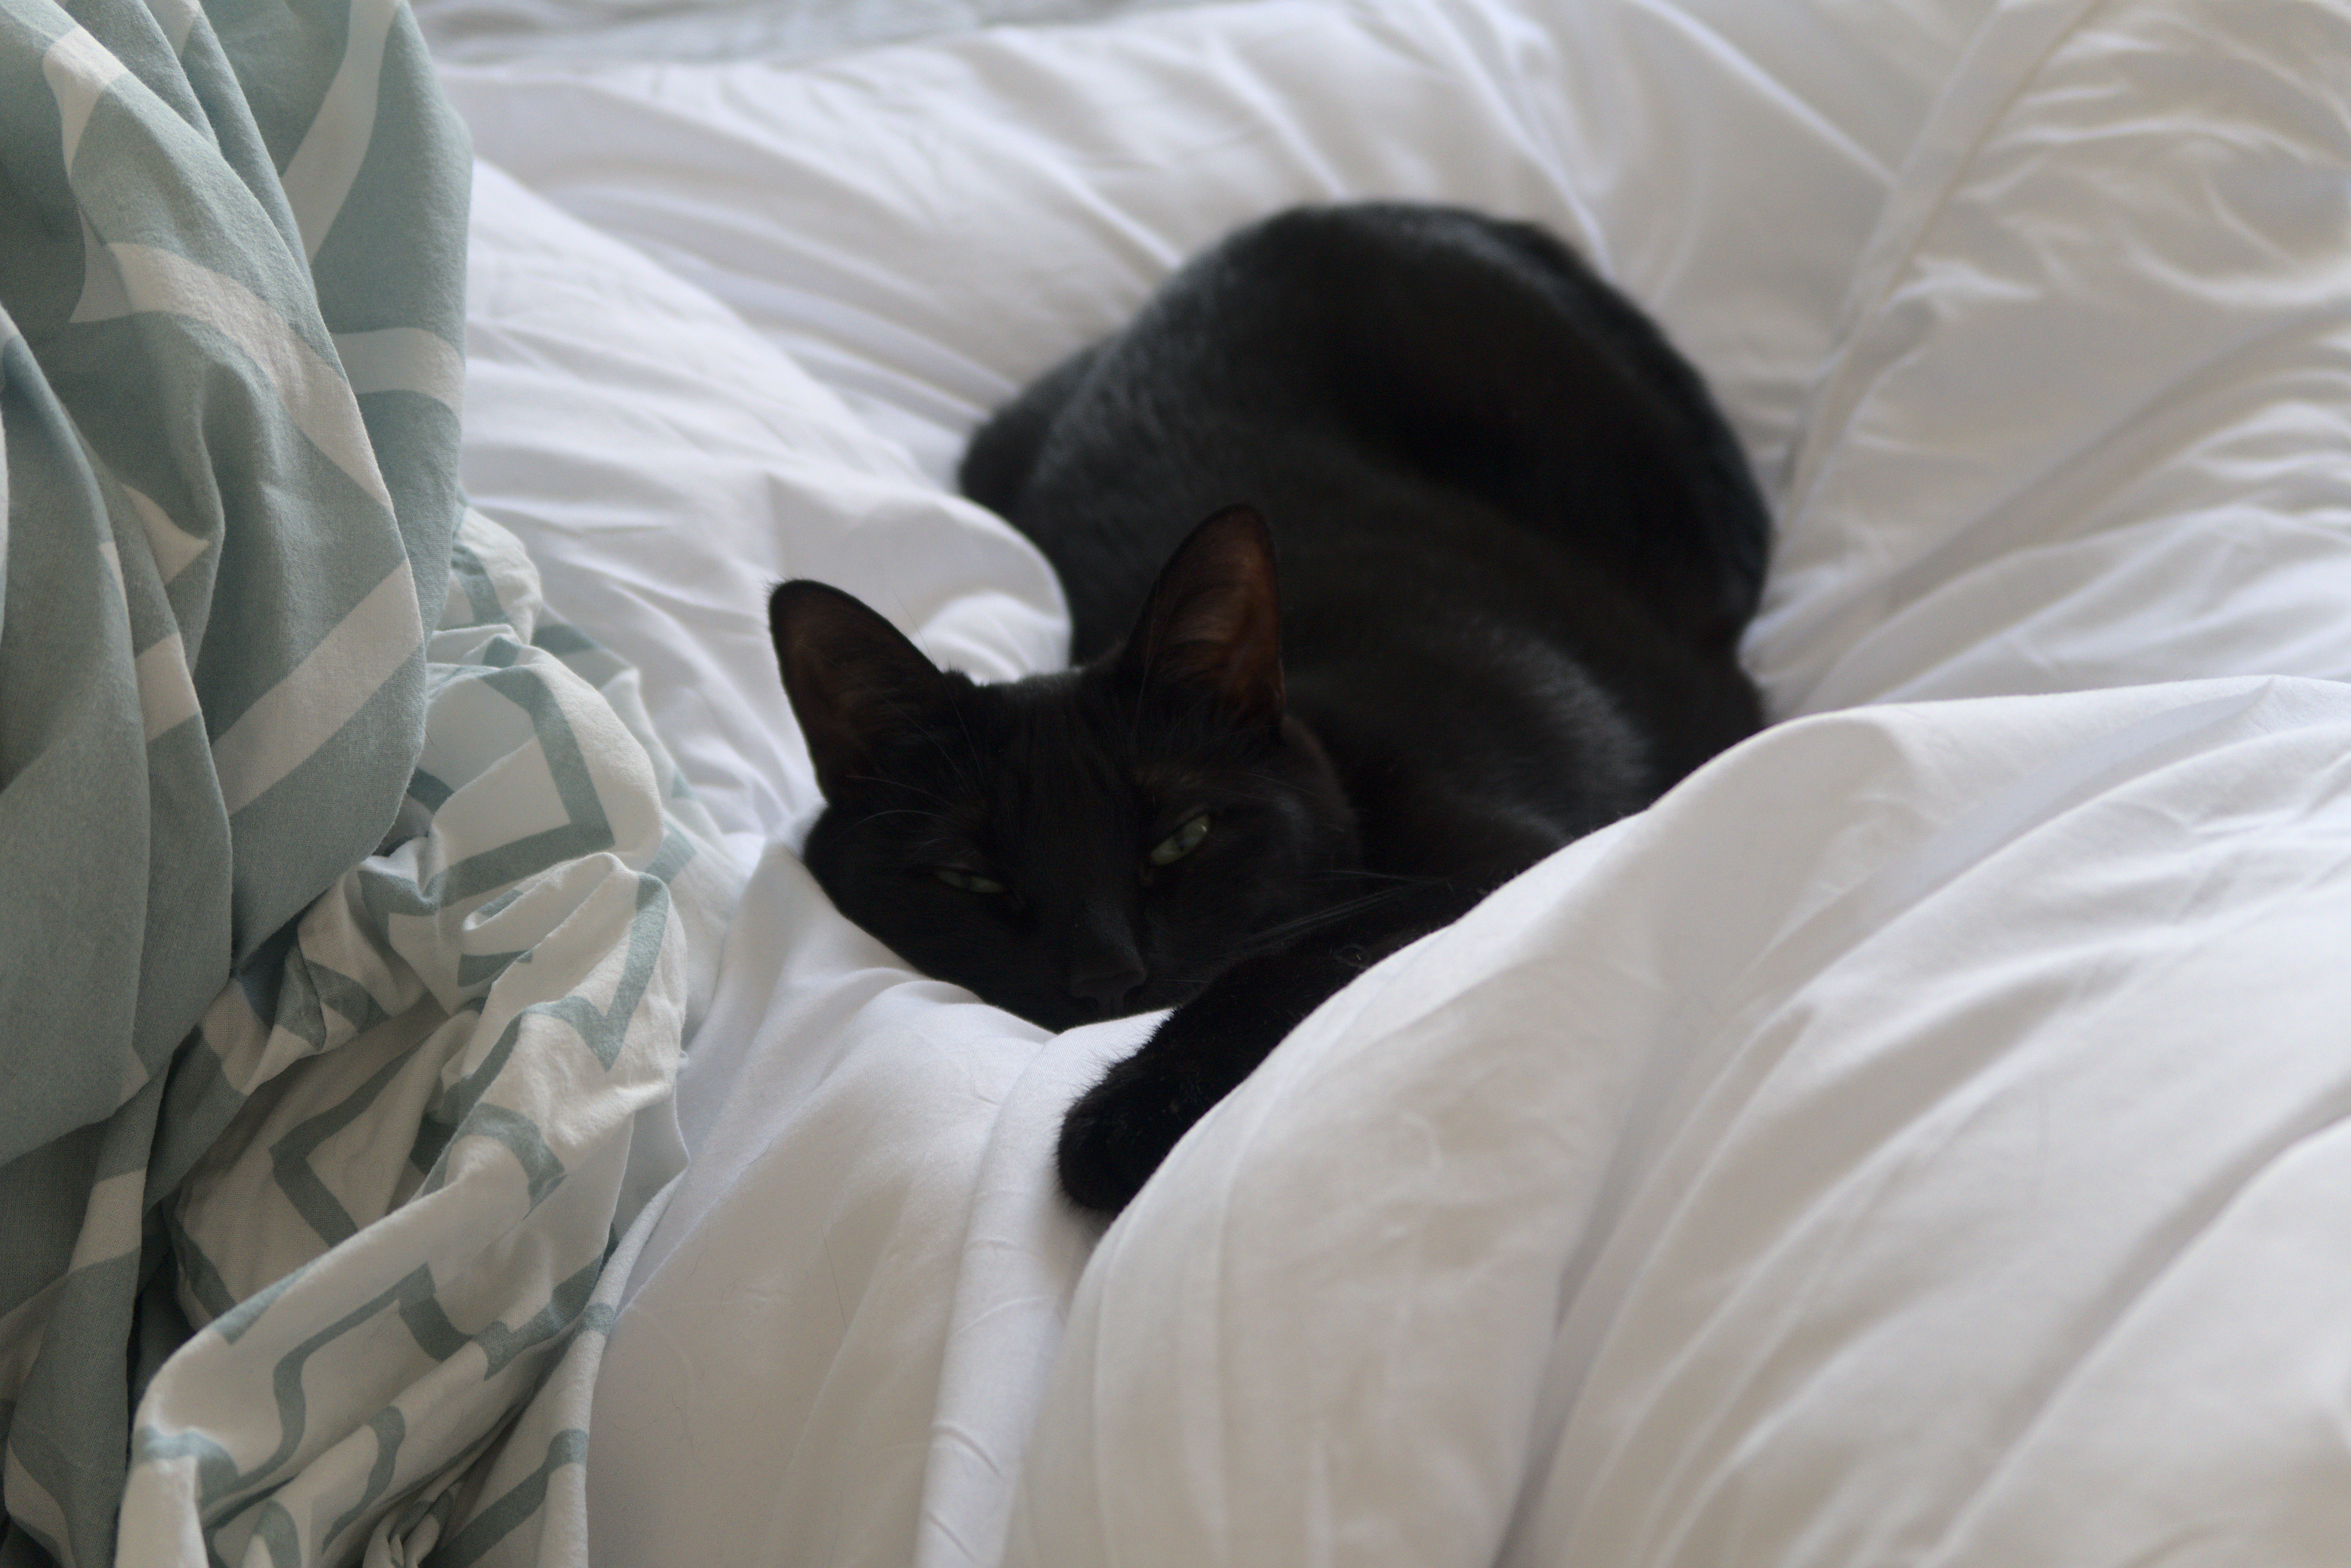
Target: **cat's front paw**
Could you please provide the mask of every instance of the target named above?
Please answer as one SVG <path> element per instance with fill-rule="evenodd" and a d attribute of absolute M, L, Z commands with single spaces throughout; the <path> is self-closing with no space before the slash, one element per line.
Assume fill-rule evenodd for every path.
<path fill-rule="evenodd" d="M 1359 962 L 1320 950 L 1290 950 L 1237 963 L 1169 1016 L 1144 1045 L 1080 1098 L 1061 1126 L 1061 1187 L 1079 1207 L 1118 1213 L 1189 1128 L 1245 1080 L 1298 1023 L 1363 967 Z"/>
<path fill-rule="evenodd" d="M 1140 1050 L 1116 1064 L 1067 1113 L 1058 1149 L 1058 1171 L 1064 1191 L 1080 1207 L 1111 1214 L 1123 1208 L 1189 1128 L 1255 1070 L 1294 1025 L 1336 984 L 1307 973 L 1293 956 L 1239 965 L 1168 1017 Z"/>
<path fill-rule="evenodd" d="M 1115 1065 L 1070 1109 L 1063 1123 L 1057 1153 L 1057 1172 L 1065 1194 L 1079 1207 L 1110 1215 L 1122 1211 L 1188 1128 L 1217 1101 L 1229 1085 L 1210 1089 L 1194 1064 L 1149 1044 Z"/>

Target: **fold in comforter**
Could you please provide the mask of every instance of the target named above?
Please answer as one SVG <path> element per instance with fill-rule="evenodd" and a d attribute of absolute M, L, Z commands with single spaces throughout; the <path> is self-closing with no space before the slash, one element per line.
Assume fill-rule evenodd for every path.
<path fill-rule="evenodd" d="M 632 1134 L 636 1113 L 666 1100 L 689 990 L 686 931 L 729 892 L 658 746 L 626 725 L 633 678 L 573 632 L 541 621 L 534 572 L 511 538 L 465 513 L 456 477 L 467 152 L 404 12 L 388 0 L 259 5 L 0 1 L 0 1563 L 151 1563 L 411 1559 L 437 1542 L 465 1562 L 554 1549 L 580 1450 L 591 1343 L 539 1392 L 584 1320 L 608 1251 L 671 1165 Z"/>

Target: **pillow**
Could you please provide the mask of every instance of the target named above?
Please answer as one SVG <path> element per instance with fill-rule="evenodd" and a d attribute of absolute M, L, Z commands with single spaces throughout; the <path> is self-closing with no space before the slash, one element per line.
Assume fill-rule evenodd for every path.
<path fill-rule="evenodd" d="M 1632 0 L 1257 0 L 1061 28 L 1000 29 L 796 65 L 521 63 L 444 68 L 482 153 L 570 213 L 629 242 L 726 303 L 945 483 L 966 434 L 987 411 L 1059 357 L 1121 324 L 1172 267 L 1243 221 L 1292 203 L 1384 196 L 1447 200 L 1546 222 L 1653 309 L 1709 374 L 1763 470 L 1776 470 L 1823 355 L 1851 267 L 1933 93 L 1987 0 L 1687 0 L 1673 6 Z"/>
<path fill-rule="evenodd" d="M 2053 690 L 2248 670 L 2337 675 L 2346 669 L 2342 317 L 2346 223 L 2339 114 L 2306 63 L 2335 47 L 2325 13 L 2174 14 L 2219 52 L 2202 60 L 2115 33 L 2076 4 L 2029 4 L 1976 39 L 1958 87 L 1920 120 L 1982 5 L 1511 4 L 1505 0 L 1264 0 L 1070 29 L 1002 30 L 796 68 L 523 65 L 452 69 L 447 79 L 482 143 L 537 188 L 708 287 L 944 481 L 967 428 L 1026 377 L 1122 319 L 1174 263 L 1243 218 L 1295 200 L 1385 194 L 1459 200 L 1551 223 L 1652 308 L 1710 375 L 1770 482 L 1794 448 L 1770 594 L 1748 654 L 1777 716 L 1886 698 Z M 2210 120 L 2199 88 L 2238 71 L 2278 81 L 2281 95 Z M 2015 107 L 1998 95 L 2062 38 L 2068 43 Z"/>
<path fill-rule="evenodd" d="M 1985 30 L 1928 123 L 1854 277 L 1837 349 L 1812 395 L 1762 613 L 1747 643 L 1748 659 L 1781 715 L 1896 698 L 2057 691 L 2241 672 L 2351 678 L 2351 124 L 2344 111 L 2351 21 L 2339 6 L 2063 3 L 2009 6 Z"/>

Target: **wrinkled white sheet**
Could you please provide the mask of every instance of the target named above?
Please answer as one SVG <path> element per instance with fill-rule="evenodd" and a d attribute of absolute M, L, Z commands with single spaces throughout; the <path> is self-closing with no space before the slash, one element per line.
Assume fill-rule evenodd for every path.
<path fill-rule="evenodd" d="M 1439 196 L 1545 218 L 1656 309 L 1714 379 L 1782 504 L 1782 539 L 1751 662 L 1783 715 L 1899 698 L 2083 693 L 1873 708 L 1787 727 L 1730 754 L 1651 813 L 1583 842 L 1338 998 L 1189 1142 L 1101 1249 L 1051 1194 L 1046 1155 L 1061 1108 L 1148 1019 L 1052 1039 L 906 971 L 832 913 L 781 849 L 755 875 L 680 1102 L 697 1162 L 641 1260 L 600 1382 L 590 1480 L 601 1563 L 2336 1563 L 2350 1535 L 2339 1134 L 2346 696 L 2322 683 L 2151 684 L 2215 674 L 2340 676 L 2351 664 L 2350 40 L 2339 8 L 2163 0 L 1855 5 L 1838 0 L 1263 0 L 1075 29 L 996 33 L 798 67 L 519 64 L 448 73 L 482 149 L 537 193 L 485 182 L 474 322 L 469 486 L 541 556 L 552 591 L 644 671 L 648 706 L 738 846 L 803 826 L 816 801 L 771 674 L 759 604 L 772 577 L 820 574 L 873 600 L 944 659 L 1004 675 L 1054 658 L 1061 611 L 1032 550 L 936 487 L 968 425 L 1029 373 L 1121 318 L 1180 256 L 1246 215 L 1299 198 Z"/>

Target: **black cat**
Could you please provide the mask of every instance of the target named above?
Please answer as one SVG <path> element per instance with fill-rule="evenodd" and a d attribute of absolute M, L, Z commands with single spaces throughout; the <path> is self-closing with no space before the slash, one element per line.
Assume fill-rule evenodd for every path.
<path fill-rule="evenodd" d="M 839 908 L 920 968 L 1050 1028 L 1173 1005 L 1177 1010 L 1069 1113 L 1058 1153 L 1062 1186 L 1082 1207 L 1122 1207 L 1182 1134 L 1321 1002 L 1375 960 L 1447 922 L 1561 844 L 1640 808 L 1761 720 L 1734 649 L 1759 596 L 1769 520 L 1745 458 L 1698 377 L 1648 319 L 1545 232 L 1455 209 L 1392 204 L 1296 209 L 1240 231 L 1173 276 L 1126 329 L 1061 363 L 979 431 L 961 466 L 963 487 L 1032 537 L 1057 567 L 1074 614 L 1073 670 L 990 686 L 940 670 L 862 602 L 818 582 L 786 582 L 770 601 L 778 660 L 828 803 L 804 854 Z"/>

